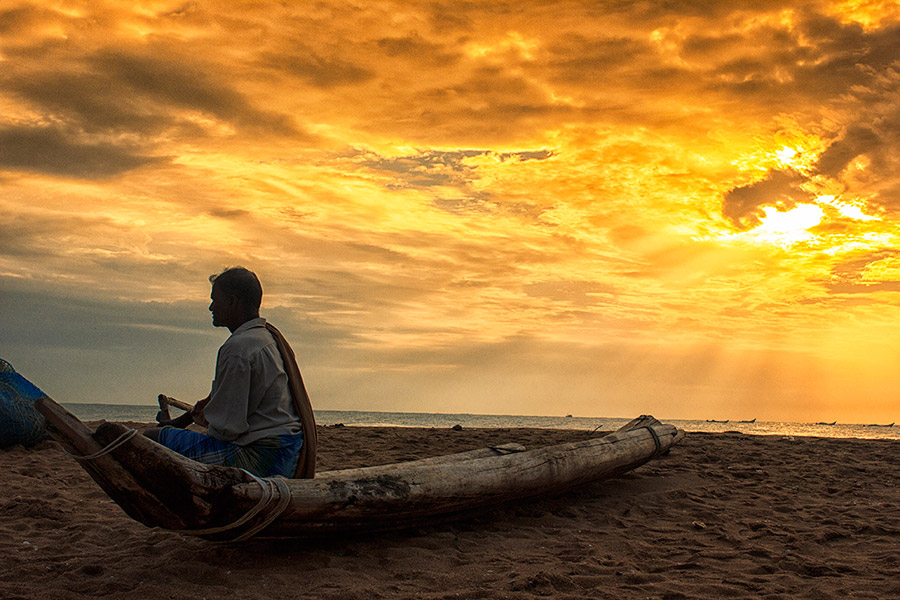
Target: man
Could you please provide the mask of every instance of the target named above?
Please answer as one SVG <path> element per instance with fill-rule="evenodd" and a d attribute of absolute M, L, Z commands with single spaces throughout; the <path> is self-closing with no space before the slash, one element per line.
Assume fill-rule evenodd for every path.
<path fill-rule="evenodd" d="M 313 414 L 292 350 L 278 330 L 259 316 L 262 293 L 262 286 L 254 273 L 241 267 L 233 267 L 209 278 L 212 285 L 210 310 L 214 327 L 228 327 L 231 335 L 218 351 L 215 377 L 210 395 L 198 402 L 184 418 L 161 422 L 162 427 L 151 428 L 144 433 L 147 437 L 189 458 L 204 463 L 238 467 L 260 476 L 312 477 L 314 473 L 316 436 Z M 192 421 L 208 429 L 206 434 L 183 429 Z"/>

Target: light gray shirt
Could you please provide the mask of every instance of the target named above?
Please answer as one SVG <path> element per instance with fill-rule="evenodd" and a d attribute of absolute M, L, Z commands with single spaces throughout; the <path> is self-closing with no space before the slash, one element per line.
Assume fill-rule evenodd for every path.
<path fill-rule="evenodd" d="M 212 437 L 244 446 L 262 438 L 303 431 L 290 395 L 287 376 L 275 340 L 266 328 L 265 318 L 257 318 L 243 324 L 235 330 L 218 351 L 215 376 L 209 401 L 204 410 L 204 415 L 209 423 L 208 432 Z"/>

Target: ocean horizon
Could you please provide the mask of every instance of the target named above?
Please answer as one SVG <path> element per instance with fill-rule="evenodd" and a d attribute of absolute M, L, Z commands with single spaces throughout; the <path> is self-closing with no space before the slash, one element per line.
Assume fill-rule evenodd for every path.
<path fill-rule="evenodd" d="M 365 411 L 343 410 L 314 410 L 318 425 L 413 427 L 430 428 L 448 428 L 457 425 L 466 428 L 535 428 L 612 431 L 631 420 L 631 418 L 468 414 Z M 718 433 L 736 431 L 744 434 L 873 439 L 900 439 L 900 426 L 889 424 L 813 423 L 748 420 L 698 420 L 670 419 L 657 415 L 653 415 L 664 422 L 670 423 L 688 432 L 703 432 Z M 158 407 L 154 405 L 130 405 L 87 403 L 63 403 L 64 407 L 81 420 L 86 421 L 106 420 L 112 421 L 154 422 Z M 173 417 L 181 413 L 173 408 Z"/>

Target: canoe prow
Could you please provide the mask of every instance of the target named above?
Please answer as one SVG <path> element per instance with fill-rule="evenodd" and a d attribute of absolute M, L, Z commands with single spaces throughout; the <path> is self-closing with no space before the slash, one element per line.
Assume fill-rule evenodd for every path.
<path fill-rule="evenodd" d="M 46 418 L 48 430 L 79 462 L 112 499 L 131 517 L 146 525 L 191 533 L 210 539 L 241 539 L 257 533 L 265 537 L 303 537 L 337 532 L 389 530 L 419 526 L 519 499 L 559 493 L 571 487 L 625 473 L 668 451 L 685 433 L 648 416 L 639 417 L 614 433 L 591 439 L 529 450 L 515 443 L 409 462 L 319 473 L 315 479 L 258 478 L 240 469 L 201 464 L 185 458 L 118 423 L 102 423 L 94 432 L 54 401 L 43 397 L 35 405 Z"/>

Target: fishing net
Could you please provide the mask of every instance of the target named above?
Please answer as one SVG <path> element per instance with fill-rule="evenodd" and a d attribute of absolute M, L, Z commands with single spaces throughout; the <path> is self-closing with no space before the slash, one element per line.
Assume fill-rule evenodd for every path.
<path fill-rule="evenodd" d="M 33 445 L 49 437 L 43 425 L 45 418 L 35 409 L 35 400 L 45 395 L 42 391 L 15 371 L 11 364 L 0 358 L 0 448 L 11 446 L 16 444 Z"/>

